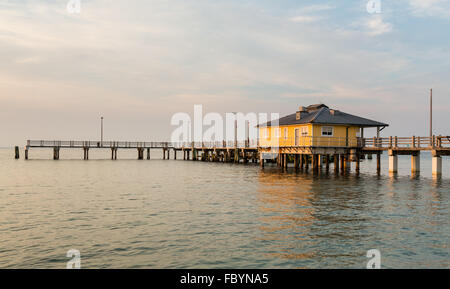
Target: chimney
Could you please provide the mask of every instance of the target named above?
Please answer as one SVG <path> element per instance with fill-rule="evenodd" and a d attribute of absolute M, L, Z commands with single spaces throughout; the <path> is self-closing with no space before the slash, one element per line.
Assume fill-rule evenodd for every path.
<path fill-rule="evenodd" d="M 296 120 L 300 120 L 302 117 L 303 116 L 306 114 L 308 114 L 308 113 L 305 107 L 301 106 L 300 106 L 298 111 L 296 113 Z"/>

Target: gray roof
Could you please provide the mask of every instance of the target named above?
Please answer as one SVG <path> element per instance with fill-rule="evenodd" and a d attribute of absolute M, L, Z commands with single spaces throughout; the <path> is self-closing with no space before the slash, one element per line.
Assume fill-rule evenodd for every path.
<path fill-rule="evenodd" d="M 313 124 L 327 124 L 344 125 L 364 127 L 385 127 L 390 125 L 383 123 L 364 118 L 346 113 L 336 110 L 331 109 L 327 106 L 323 104 L 309 105 L 304 112 L 301 112 L 301 117 L 298 121 L 296 118 L 296 113 L 280 118 L 278 125 L 281 126 L 285 125 L 306 124 L 312 123 Z M 262 124 L 259 126 L 273 126 L 269 121 L 268 123 Z"/>

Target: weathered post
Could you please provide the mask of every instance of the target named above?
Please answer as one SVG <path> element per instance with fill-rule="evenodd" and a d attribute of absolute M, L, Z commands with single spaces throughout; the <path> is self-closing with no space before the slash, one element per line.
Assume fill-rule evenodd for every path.
<path fill-rule="evenodd" d="M 433 177 L 438 177 L 442 176 L 442 157 L 438 156 L 434 156 L 432 162 L 432 169 Z"/>
<path fill-rule="evenodd" d="M 29 151 L 28 146 L 25 150 L 25 160 L 28 160 L 28 153 Z"/>
<path fill-rule="evenodd" d="M 395 151 L 391 150 L 389 150 L 389 173 L 392 174 L 396 174 L 398 171 L 398 157 Z"/>
<path fill-rule="evenodd" d="M 319 155 L 315 154 L 314 153 L 312 160 L 313 158 L 313 172 L 316 173 L 319 171 L 319 168 L 318 164 L 319 160 Z"/>
<path fill-rule="evenodd" d="M 343 153 L 340 157 L 340 166 L 341 172 L 344 172 L 345 170 L 345 162 L 346 164 L 345 156 Z"/>
<path fill-rule="evenodd" d="M 20 159 L 19 147 L 17 146 L 15 146 L 15 159 Z"/>
<path fill-rule="evenodd" d="M 59 147 L 54 147 L 54 151 L 53 158 L 55 160 L 59 160 Z"/>
<path fill-rule="evenodd" d="M 432 174 L 434 178 L 438 178 L 441 177 L 442 173 L 442 159 L 440 155 L 435 151 L 433 151 L 432 154 Z"/>
<path fill-rule="evenodd" d="M 381 153 L 377 153 L 377 174 L 380 175 L 381 171 Z"/>
<path fill-rule="evenodd" d="M 263 170 L 264 166 L 264 161 L 263 154 L 261 151 L 259 157 L 260 161 L 259 159 L 260 163 L 260 166 Z"/>
<path fill-rule="evenodd" d="M 339 173 L 339 158 L 340 160 L 339 154 L 334 154 L 333 160 L 334 162 L 334 169 L 335 173 Z"/>
<path fill-rule="evenodd" d="M 420 173 L 420 151 L 416 152 L 411 155 L 411 171 L 413 175 L 416 174 Z"/>
<path fill-rule="evenodd" d="M 294 166 L 295 170 L 298 170 L 299 168 L 299 156 L 300 155 L 296 154 L 294 156 Z"/>
<path fill-rule="evenodd" d="M 356 152 L 356 165 L 355 169 L 357 174 L 361 173 L 360 172 L 360 157 L 359 152 Z"/>
<path fill-rule="evenodd" d="M 147 148 L 147 160 L 150 160 L 151 156 L 150 155 L 150 148 Z"/>

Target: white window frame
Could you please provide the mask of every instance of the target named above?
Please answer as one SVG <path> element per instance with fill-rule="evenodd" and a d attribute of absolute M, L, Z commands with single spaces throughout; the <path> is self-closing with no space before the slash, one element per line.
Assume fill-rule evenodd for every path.
<path fill-rule="evenodd" d="M 334 127 L 332 126 L 322 126 L 321 129 L 321 136 L 326 137 L 333 137 L 334 135 Z M 326 129 L 331 129 L 331 135 L 327 133 L 328 134 L 324 134 L 325 130 Z"/>
<path fill-rule="evenodd" d="M 288 140 L 288 136 L 289 132 L 288 128 L 284 128 L 284 140 Z"/>
<path fill-rule="evenodd" d="M 306 137 L 309 136 L 309 131 L 307 126 L 303 126 L 302 128 L 301 126 L 301 132 L 300 136 L 302 137 Z"/>

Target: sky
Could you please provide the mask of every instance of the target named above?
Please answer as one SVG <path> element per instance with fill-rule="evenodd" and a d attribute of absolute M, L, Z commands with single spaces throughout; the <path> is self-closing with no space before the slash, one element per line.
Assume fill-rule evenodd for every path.
<path fill-rule="evenodd" d="M 168 140 L 174 128 L 169 122 L 176 112 L 193 113 L 194 104 L 203 104 L 203 112 L 276 112 L 282 115 L 293 113 L 302 105 L 321 103 L 343 111 L 390 124 L 381 135 L 428 136 L 429 89 L 434 88 L 434 134 L 449 135 L 450 105 L 450 0 L 381 0 L 381 13 L 369 13 L 366 0 L 349 1 L 235 0 L 220 1 L 194 0 L 81 0 L 81 13 L 69 13 L 66 0 L 0 0 L 0 146 L 25 145 L 26 139 L 95 140 L 100 139 L 100 117 L 104 116 L 105 140 L 152 141 Z"/>

